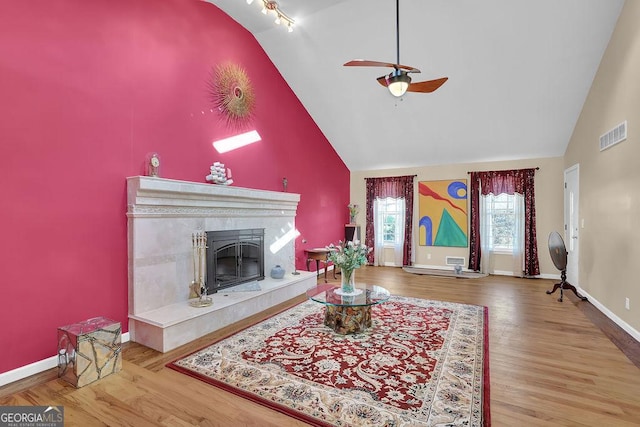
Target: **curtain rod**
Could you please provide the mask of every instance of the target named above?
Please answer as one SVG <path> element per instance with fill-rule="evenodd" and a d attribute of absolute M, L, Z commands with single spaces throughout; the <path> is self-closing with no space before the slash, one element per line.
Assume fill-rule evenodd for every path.
<path fill-rule="evenodd" d="M 394 176 L 376 177 L 366 177 L 363 179 L 371 179 L 388 178 L 392 178 L 409 177 L 417 177 L 417 175 L 402 175 L 400 176 Z"/>
<path fill-rule="evenodd" d="M 539 167 L 535 167 L 535 170 L 539 170 L 541 168 Z M 471 171 L 467 171 L 467 174 L 473 173 Z M 482 172 L 480 171 L 475 171 L 478 172 Z M 524 168 L 527 169 L 529 168 Z"/>

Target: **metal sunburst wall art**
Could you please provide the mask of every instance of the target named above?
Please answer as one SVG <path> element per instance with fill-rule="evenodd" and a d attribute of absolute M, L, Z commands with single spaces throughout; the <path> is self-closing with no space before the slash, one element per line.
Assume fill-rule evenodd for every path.
<path fill-rule="evenodd" d="M 210 84 L 210 91 L 213 103 L 216 107 L 226 118 L 228 125 L 237 126 L 245 124 L 251 118 L 255 104 L 255 94 L 251 83 L 245 71 L 241 66 L 231 63 L 225 63 L 214 68 Z"/>

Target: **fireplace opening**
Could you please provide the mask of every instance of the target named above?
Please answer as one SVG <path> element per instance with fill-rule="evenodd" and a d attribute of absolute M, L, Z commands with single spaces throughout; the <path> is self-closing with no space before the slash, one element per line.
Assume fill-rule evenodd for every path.
<path fill-rule="evenodd" d="M 206 254 L 207 270 L 206 287 L 209 294 L 215 293 L 220 290 L 251 281 L 264 280 L 264 228 L 258 229 L 227 230 L 221 231 L 206 231 L 207 245 Z"/>

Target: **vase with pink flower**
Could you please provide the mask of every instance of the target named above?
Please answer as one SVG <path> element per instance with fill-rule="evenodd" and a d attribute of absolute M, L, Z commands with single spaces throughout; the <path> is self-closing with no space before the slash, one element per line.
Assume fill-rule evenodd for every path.
<path fill-rule="evenodd" d="M 341 241 L 337 246 L 332 244 L 326 248 L 330 251 L 327 258 L 334 264 L 335 268 L 341 268 L 341 285 L 340 289 L 336 290 L 337 295 L 350 296 L 361 294 L 362 290 L 357 289 L 355 283 L 355 270 L 359 268 L 367 263 L 367 256 L 371 249 L 357 240 L 345 242 Z"/>

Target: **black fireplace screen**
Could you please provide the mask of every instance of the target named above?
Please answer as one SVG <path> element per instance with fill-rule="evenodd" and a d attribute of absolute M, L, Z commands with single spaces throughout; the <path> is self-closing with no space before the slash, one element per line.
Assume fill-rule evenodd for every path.
<path fill-rule="evenodd" d="M 247 282 L 264 279 L 264 229 L 244 229 L 242 230 L 207 231 L 207 248 L 206 252 L 207 264 L 207 278 L 206 282 L 207 292 L 211 294 L 223 289 Z"/>

